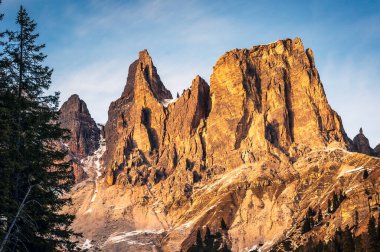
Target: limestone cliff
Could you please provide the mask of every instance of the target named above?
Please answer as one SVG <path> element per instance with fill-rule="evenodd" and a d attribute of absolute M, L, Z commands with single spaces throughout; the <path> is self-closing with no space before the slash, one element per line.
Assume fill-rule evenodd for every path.
<path fill-rule="evenodd" d="M 348 139 L 343 128 L 340 117 L 331 109 L 327 101 L 319 75 L 315 67 L 313 52 L 309 49 L 305 50 L 301 40 L 297 38 L 293 40 L 282 40 L 268 45 L 256 46 L 250 49 L 234 50 L 227 53 L 218 60 L 211 77 L 211 110 L 207 125 L 211 129 L 207 135 L 207 153 L 211 156 L 208 160 L 208 165 L 223 165 L 234 167 L 245 162 L 252 162 L 260 158 L 263 152 L 281 152 L 292 158 L 297 158 L 301 150 L 327 146 L 333 142 L 345 148 L 348 143 Z"/>
<path fill-rule="evenodd" d="M 319 147 L 325 147 L 332 144 L 346 148 L 349 142 L 342 125 L 340 117 L 331 109 L 328 103 L 314 63 L 313 55 L 310 49 L 305 50 L 300 39 L 294 40 L 285 40 L 263 46 L 256 46 L 249 50 L 234 50 L 227 53 L 218 60 L 211 77 L 210 92 L 206 83 L 198 76 L 194 81 L 190 90 L 186 91 L 178 100 L 166 108 L 164 104 L 166 99 L 171 99 L 171 95 L 164 87 L 146 50 L 139 53 L 139 59 L 130 66 L 127 84 L 121 98 L 111 104 L 109 111 L 109 120 L 106 127 L 107 155 L 106 162 L 109 183 L 114 184 L 118 171 L 123 170 L 132 149 L 138 149 L 148 165 L 153 166 L 166 176 L 177 166 L 197 166 L 197 174 L 204 168 L 217 172 L 235 167 L 244 163 L 257 161 L 266 152 L 294 161 L 303 152 Z"/>
<path fill-rule="evenodd" d="M 197 75 L 187 90 L 175 100 L 164 86 L 147 51 L 140 52 L 139 57 L 129 68 L 127 82 L 121 97 L 111 103 L 105 128 L 106 150 L 95 171 L 104 173 L 97 183 L 81 183 L 72 192 L 74 206 L 65 210 L 76 215 L 73 229 L 82 233 L 87 240 L 82 247 L 107 251 L 185 251 L 195 242 L 198 231 L 204 236 L 208 229 L 227 247 L 235 251 L 248 251 L 252 249 L 269 250 L 287 239 L 294 248 L 306 242 L 309 235 L 325 240 L 332 236 L 337 227 L 355 226 L 355 234 L 362 232 L 370 215 L 378 212 L 378 192 L 380 165 L 379 159 L 362 154 L 349 152 L 350 142 L 343 128 L 340 117 L 329 106 L 315 65 L 312 51 L 304 48 L 300 38 L 283 40 L 249 49 L 236 49 L 228 52 L 218 59 L 210 79 L 210 86 Z M 308 234 L 301 234 L 301 227 L 309 207 L 322 210 L 322 219 Z M 331 212 L 328 208 L 328 201 L 337 192 L 344 192 L 338 211 Z M 354 223 L 352 216 L 359 210 L 359 223 Z"/>

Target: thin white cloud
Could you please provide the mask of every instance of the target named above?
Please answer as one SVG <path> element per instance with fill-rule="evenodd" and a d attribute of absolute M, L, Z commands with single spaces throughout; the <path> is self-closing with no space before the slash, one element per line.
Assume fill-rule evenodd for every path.
<path fill-rule="evenodd" d="M 199 1 L 108 1 L 94 0 L 82 3 L 75 1 L 64 3 L 59 17 L 41 25 L 54 35 L 53 41 L 46 41 L 48 52 L 48 64 L 55 68 L 53 89 L 62 91 L 61 101 L 73 93 L 78 93 L 87 103 L 91 113 L 98 122 L 106 122 L 109 103 L 118 98 L 123 90 L 129 65 L 137 56 L 139 50 L 148 49 L 164 83 L 174 95 L 189 86 L 195 75 L 199 74 L 208 82 L 214 63 L 223 53 L 234 48 L 249 48 L 255 44 L 266 43 L 288 37 L 300 36 L 304 42 L 305 46 L 313 49 L 330 105 L 342 116 L 345 128 L 351 138 L 357 133 L 358 128 L 362 126 L 373 147 L 380 142 L 380 122 L 378 110 L 380 106 L 379 88 L 380 50 L 377 42 L 380 38 L 380 13 L 372 11 L 369 15 L 360 14 L 353 19 L 349 16 L 357 10 L 338 4 L 324 4 L 319 1 L 310 4 L 302 2 L 294 5 L 282 2 L 272 3 L 256 3 L 229 1 L 214 3 Z M 54 31 L 53 24 L 62 27 L 64 31 Z M 26 1 L 31 5 L 34 1 Z M 46 31 L 41 30 L 41 36 Z"/>
<path fill-rule="evenodd" d="M 120 7 L 113 4 L 107 5 L 96 1 L 90 6 L 96 10 L 91 16 L 83 16 L 74 9 L 70 8 L 65 14 L 82 21 L 72 28 L 72 34 L 75 38 L 71 45 L 49 56 L 55 67 L 55 88 L 62 91 L 62 102 L 73 92 L 86 99 L 90 109 L 96 107 L 95 111 L 90 110 L 94 118 L 102 123 L 106 120 L 108 104 L 118 98 L 124 85 L 128 67 L 137 56 L 138 51 L 147 48 L 150 52 L 161 76 L 165 84 L 173 93 L 180 92 L 191 84 L 192 80 L 198 73 L 208 81 L 212 66 L 217 57 L 212 58 L 202 57 L 207 48 L 217 47 L 232 35 L 234 29 L 227 20 L 219 17 L 211 17 L 201 8 L 192 2 L 184 3 L 178 11 L 172 6 L 172 2 L 160 1 L 138 5 Z M 103 34 L 91 43 L 91 38 L 96 33 Z M 90 104 L 91 97 L 95 97 L 96 105 Z M 225 33 L 220 33 L 219 26 L 224 26 Z M 180 15 L 180 20 L 172 21 Z M 157 23 L 161 25 L 155 30 Z M 198 51 L 190 49 L 198 47 Z M 135 29 L 142 25 L 139 31 Z M 173 46 L 163 47 L 170 44 Z"/>

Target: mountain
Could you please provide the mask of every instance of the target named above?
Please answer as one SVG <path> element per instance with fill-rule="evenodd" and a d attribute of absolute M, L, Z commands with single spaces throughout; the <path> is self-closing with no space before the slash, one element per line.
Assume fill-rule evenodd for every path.
<path fill-rule="evenodd" d="M 370 155 L 374 152 L 373 151 L 369 144 L 369 140 L 367 139 L 363 133 L 362 127 L 361 129 L 360 127 L 359 134 L 356 135 L 353 140 L 353 151 L 359 152 L 365 154 Z"/>
<path fill-rule="evenodd" d="M 84 166 L 88 173 L 97 174 L 78 184 L 71 192 L 74 204 L 64 210 L 77 215 L 72 228 L 84 235 L 82 248 L 109 251 L 186 251 L 197 242 L 197 237 L 207 237 L 208 243 L 236 251 L 248 251 L 256 249 L 263 251 L 284 249 L 284 242 L 293 249 L 306 243 L 309 238 L 319 240 L 332 238 L 337 228 L 349 225 L 357 236 L 364 231 L 371 215 L 378 214 L 378 194 L 380 159 L 359 153 L 350 152 L 352 145 L 344 130 L 340 117 L 329 105 L 310 49 L 305 50 L 301 40 L 297 38 L 282 40 L 266 45 L 255 46 L 250 49 L 234 49 L 218 59 L 211 75 L 210 86 L 200 76 L 196 76 L 188 89 L 175 100 L 163 84 L 147 50 L 140 51 L 138 59 L 130 65 L 125 89 L 120 97 L 110 104 L 107 122 L 104 129 L 105 143 L 92 155 L 88 156 Z M 321 212 L 321 217 L 310 217 L 310 213 Z M 358 218 L 352 218 L 357 212 Z M 308 223 L 307 229 L 302 228 Z"/>
<path fill-rule="evenodd" d="M 373 149 L 374 153 L 375 156 L 380 157 L 380 144 L 379 144 Z"/>
<path fill-rule="evenodd" d="M 70 139 L 63 144 L 68 148 L 69 152 L 67 158 L 68 161 L 69 159 L 74 171 L 75 181 L 79 182 L 85 179 L 87 175 L 83 169 L 80 160 L 94 153 L 99 148 L 100 130 L 94 120 L 91 116 L 85 102 L 78 97 L 76 94 L 70 96 L 68 100 L 64 102 L 60 109 L 59 124 L 60 122 L 62 128 L 68 129 L 70 132 Z"/>
<path fill-rule="evenodd" d="M 373 150 L 370 146 L 368 138 L 364 135 L 363 130 L 364 129 L 360 128 L 359 133 L 354 138 L 352 142 L 351 150 L 355 152 L 364 153 L 362 154 L 371 155 L 376 157 L 380 157 L 380 144 L 378 144 Z"/>

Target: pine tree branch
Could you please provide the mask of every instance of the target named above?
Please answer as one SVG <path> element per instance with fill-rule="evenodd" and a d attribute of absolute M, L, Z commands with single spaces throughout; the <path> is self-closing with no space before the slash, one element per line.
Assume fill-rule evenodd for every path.
<path fill-rule="evenodd" d="M 19 216 L 21 212 L 25 205 L 25 202 L 29 195 L 31 191 L 34 186 L 35 185 L 30 185 L 32 186 L 29 186 L 28 190 L 18 210 L 14 219 L 11 224 L 11 225 L 8 230 L 5 236 L 0 248 L 0 252 L 3 251 L 4 247 L 8 240 L 13 228 L 14 227 Z"/>

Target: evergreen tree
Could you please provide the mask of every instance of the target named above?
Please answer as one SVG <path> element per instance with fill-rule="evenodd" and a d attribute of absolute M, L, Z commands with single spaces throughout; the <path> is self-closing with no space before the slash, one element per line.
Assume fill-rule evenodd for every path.
<path fill-rule="evenodd" d="M 73 183 L 72 176 L 67 164 L 62 162 L 65 153 L 59 150 L 56 144 L 64 138 L 66 131 L 61 129 L 57 123 L 58 115 L 58 102 L 59 94 L 49 95 L 44 95 L 51 83 L 52 70 L 48 67 L 43 65 L 46 56 L 42 51 L 45 45 L 36 43 L 38 36 L 35 32 L 36 24 L 28 15 L 25 9 L 21 5 L 16 21 L 19 31 L 8 31 L 4 32 L 6 40 L 2 44 L 0 71 L 1 77 L 1 98 L 0 103 L 1 117 L 6 119 L 1 121 L 7 130 L 1 134 L 6 136 L 1 140 L 0 152 L 6 159 L 1 161 L 1 176 L 10 177 L 7 185 L 1 185 L 1 197 L 6 199 L 1 205 L 1 210 L 5 209 L 6 221 L 6 233 L 1 233 L 2 239 L 1 251 L 9 249 L 16 250 L 42 251 L 73 250 L 76 244 L 69 240 L 74 233 L 69 227 L 74 216 L 59 213 L 63 206 L 70 203 L 70 199 L 62 197 L 63 193 L 67 192 Z"/>
<path fill-rule="evenodd" d="M 12 127 L 12 118 L 10 110 L 14 105 L 14 96 L 10 93 L 6 87 L 7 82 L 6 77 L 4 70 L 7 65 L 3 58 L 3 54 L 4 53 L 0 52 L 1 59 L 0 60 L 0 178 L 1 176 L 0 185 L 0 241 L 3 239 L 7 225 L 8 220 L 10 216 L 9 212 L 9 206 L 11 202 L 10 197 L 10 182 L 11 178 L 10 159 L 10 151 L 9 153 L 10 144 L 12 141 L 11 133 Z M 0 32 L 0 44 L 2 48 L 4 45 L 4 32 Z M 0 22 L 2 22 L 4 15 L 3 13 L 0 13 Z"/>
<path fill-rule="evenodd" d="M 319 241 L 316 247 L 315 252 L 321 252 L 325 251 L 325 245 L 323 241 Z"/>
<path fill-rule="evenodd" d="M 359 214 L 357 210 L 355 210 L 355 226 L 358 227 L 359 221 Z"/>
<path fill-rule="evenodd" d="M 332 213 L 331 205 L 331 201 L 329 198 L 328 200 L 328 213 Z"/>
<path fill-rule="evenodd" d="M 313 228 L 315 224 L 313 216 L 317 215 L 316 214 L 316 210 L 315 212 L 311 207 L 309 207 L 307 212 L 302 226 L 301 231 L 303 234 L 309 231 Z M 323 217 L 320 216 L 316 217 L 318 218 L 318 219 Z M 320 211 L 319 211 L 321 215 L 322 215 Z"/>
<path fill-rule="evenodd" d="M 305 247 L 303 251 L 313 251 L 315 247 L 315 243 L 311 236 L 310 236 L 306 244 L 305 243 Z"/>
<path fill-rule="evenodd" d="M 12 132 L 15 127 L 13 115 L 13 111 L 16 106 L 16 101 L 15 96 L 11 91 L 9 87 L 9 78 L 6 74 L 6 69 L 10 66 L 10 62 L 5 60 L 4 53 L 1 49 L 0 54 L 0 130 L 0 178 L 1 176 L 0 185 L 0 241 L 3 241 L 13 212 L 16 207 L 15 203 L 12 199 L 11 191 L 12 183 L 11 185 L 13 165 L 12 159 L 14 152 L 12 144 L 14 141 Z M 2 50 L 6 45 L 4 38 L 5 38 L 5 32 L 0 32 L 0 44 Z M 0 13 L 0 22 L 3 20 L 4 14 Z M 0 4 L 3 2 L 0 0 Z"/>
<path fill-rule="evenodd" d="M 369 175 L 368 171 L 366 168 L 363 173 L 363 179 L 367 179 Z"/>
<path fill-rule="evenodd" d="M 201 233 L 200 229 L 197 230 L 196 243 L 191 246 L 187 251 L 188 252 L 199 252 L 204 251 L 203 248 L 203 243 L 201 235 Z"/>
<path fill-rule="evenodd" d="M 339 200 L 339 204 L 340 203 L 344 201 L 345 198 L 346 200 L 346 194 L 342 192 L 344 191 L 340 190 Z"/>
<path fill-rule="evenodd" d="M 340 251 L 338 252 L 342 251 L 343 247 L 343 233 L 340 227 L 338 227 L 338 228 L 333 239 L 334 251 Z"/>
<path fill-rule="evenodd" d="M 378 246 L 379 241 L 376 226 L 376 221 L 374 216 L 371 216 L 369 220 L 368 227 L 369 246 L 369 249 L 372 251 L 380 251 L 377 249 L 380 249 Z"/>
<path fill-rule="evenodd" d="M 14 129 L 14 121 L 11 114 L 12 109 L 15 105 L 15 96 L 5 88 L 3 80 L 0 80 L 0 130 L 0 178 L 0 203 L 0 242 L 4 239 L 6 229 L 9 221 L 12 217 L 12 213 L 15 211 L 16 205 L 12 198 L 11 192 L 12 184 L 11 185 L 12 177 L 12 168 L 13 164 L 12 155 L 12 146 L 13 144 L 12 129 Z"/>
<path fill-rule="evenodd" d="M 319 209 L 318 212 L 318 223 L 321 223 L 323 219 L 323 217 L 321 209 Z"/>
<path fill-rule="evenodd" d="M 198 247 L 203 247 L 203 243 L 201 235 L 201 231 L 198 229 L 197 231 L 196 244 Z"/>
<path fill-rule="evenodd" d="M 333 194 L 333 198 L 332 205 L 333 203 L 332 208 L 332 212 L 334 212 L 339 208 L 340 202 L 338 196 L 335 192 L 334 190 Z"/>
<path fill-rule="evenodd" d="M 378 240 L 377 239 L 378 243 L 378 248 L 380 248 L 380 212 L 378 216 L 377 230 Z"/>
<path fill-rule="evenodd" d="M 354 251 L 360 252 L 365 250 L 363 250 L 362 241 L 362 236 L 358 236 L 354 238 L 354 242 L 355 246 L 354 245 L 355 250 Z"/>
<path fill-rule="evenodd" d="M 176 98 L 179 98 L 179 93 L 177 92 Z"/>
<path fill-rule="evenodd" d="M 213 247 L 214 238 L 210 231 L 209 227 L 206 227 L 206 231 L 204 239 L 205 247 L 205 251 L 212 251 Z"/>
<path fill-rule="evenodd" d="M 228 247 L 226 243 L 223 243 L 223 244 L 220 250 L 222 252 L 232 252 Z"/>
<path fill-rule="evenodd" d="M 285 251 L 293 251 L 292 246 L 292 244 L 290 240 L 285 240 L 283 243 L 283 247 Z"/>
<path fill-rule="evenodd" d="M 12 163 L 13 149 L 12 150 L 13 140 L 12 131 L 14 128 L 14 121 L 12 115 L 12 110 L 15 106 L 15 97 L 6 87 L 3 72 L 3 61 L 0 61 L 0 124 L 0 179 L 0 228 L 0 242 L 4 238 L 6 229 L 9 221 L 12 217 L 13 212 L 16 207 L 12 198 L 11 191 L 12 171 L 13 161 Z"/>
<path fill-rule="evenodd" d="M 309 218 L 305 218 L 302 228 L 302 232 L 303 234 L 311 230 L 310 220 Z"/>
<path fill-rule="evenodd" d="M 222 218 L 221 223 L 221 229 L 224 230 L 228 230 L 228 228 L 224 220 L 224 218 Z"/>
<path fill-rule="evenodd" d="M 354 238 L 353 237 L 348 225 L 347 225 L 344 231 L 343 230 L 342 245 L 342 251 L 345 252 L 350 252 L 354 250 L 355 248 Z"/>

